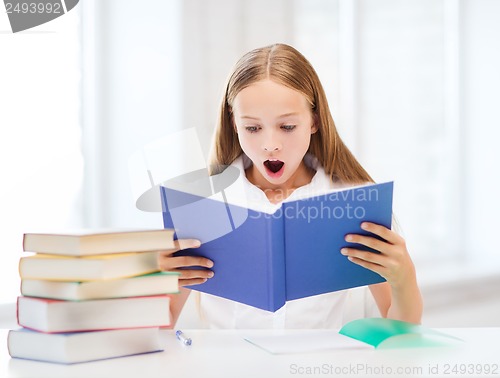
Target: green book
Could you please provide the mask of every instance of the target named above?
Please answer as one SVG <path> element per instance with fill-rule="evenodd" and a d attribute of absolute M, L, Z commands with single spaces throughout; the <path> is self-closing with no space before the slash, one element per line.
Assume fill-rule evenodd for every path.
<path fill-rule="evenodd" d="M 447 346 L 454 342 L 462 340 L 457 338 L 417 324 L 401 321 L 383 318 L 366 318 L 352 321 L 346 324 L 339 332 L 344 335 L 371 345 L 376 348 L 411 348 L 418 347 Z"/>

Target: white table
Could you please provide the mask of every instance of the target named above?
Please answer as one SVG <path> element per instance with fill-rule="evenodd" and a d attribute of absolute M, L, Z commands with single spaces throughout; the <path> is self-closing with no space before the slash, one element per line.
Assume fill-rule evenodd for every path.
<path fill-rule="evenodd" d="M 161 377 L 198 377 L 202 378 L 217 377 L 241 378 L 246 377 L 260 378 L 293 377 L 439 377 L 500 377 L 500 328 L 451 328 L 439 330 L 448 334 L 461 338 L 464 342 L 454 346 L 442 347 L 372 350 L 327 350 L 320 352 L 283 355 L 273 355 L 245 341 L 242 337 L 252 335 L 262 335 L 270 331 L 238 330 L 217 331 L 213 330 L 183 330 L 194 341 L 192 346 L 185 346 L 176 339 L 172 331 L 161 330 L 161 336 L 165 346 L 164 352 L 66 366 L 18 359 L 11 359 L 8 355 L 6 344 L 7 330 L 1 328 L 0 336 L 0 377 L 5 378 L 38 377 L 57 378 L 86 377 L 131 377 L 138 378 Z M 497 365 L 496 374 L 478 374 L 479 365 L 484 369 L 487 364 L 490 368 Z M 460 372 L 461 367 L 470 368 L 474 365 L 474 374 Z"/>

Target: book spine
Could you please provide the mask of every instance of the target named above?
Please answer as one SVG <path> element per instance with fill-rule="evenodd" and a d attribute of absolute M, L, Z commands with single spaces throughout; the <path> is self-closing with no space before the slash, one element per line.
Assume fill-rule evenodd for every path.
<path fill-rule="evenodd" d="M 166 187 L 160 186 L 161 199 L 162 205 L 162 214 L 163 218 L 164 228 L 170 228 L 174 229 L 174 226 L 172 218 L 169 210 L 166 191 Z"/>
<path fill-rule="evenodd" d="M 20 297 L 19 296 L 16 300 L 16 321 L 18 325 L 20 325 L 19 318 L 19 301 Z"/>
<path fill-rule="evenodd" d="M 25 234 L 23 234 L 22 247 L 24 252 L 28 251 L 25 249 L 27 248 L 26 245 L 26 241 L 27 235 Z"/>
<path fill-rule="evenodd" d="M 275 311 L 282 307 L 286 301 L 285 249 L 284 228 L 284 221 L 283 216 L 276 216 L 281 213 L 279 211 L 267 219 L 268 227 L 267 237 L 269 248 L 269 253 L 268 274 L 270 286 L 269 291 L 269 308 Z"/>
<path fill-rule="evenodd" d="M 9 330 L 7 340 L 7 348 L 9 356 L 14 357 L 12 352 L 12 348 L 11 343 L 12 345 L 12 339 L 14 332 L 14 330 Z"/>

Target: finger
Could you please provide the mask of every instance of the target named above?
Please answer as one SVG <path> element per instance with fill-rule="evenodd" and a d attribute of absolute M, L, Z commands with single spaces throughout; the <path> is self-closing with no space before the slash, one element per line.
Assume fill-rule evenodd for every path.
<path fill-rule="evenodd" d="M 178 240 L 174 240 L 174 249 L 179 250 L 192 248 L 196 248 L 200 247 L 201 243 L 199 240 L 195 239 L 176 239 Z"/>
<path fill-rule="evenodd" d="M 195 279 L 187 279 L 179 280 L 179 286 L 188 286 L 201 284 L 206 282 L 208 280 L 206 279 L 202 279 L 199 278 Z"/>
<path fill-rule="evenodd" d="M 213 261 L 201 256 L 178 256 L 170 258 L 171 262 L 174 268 L 186 267 L 197 266 L 201 267 L 210 268 L 214 265 Z"/>
<path fill-rule="evenodd" d="M 358 249 L 350 248 L 342 248 L 340 253 L 348 257 L 350 257 L 365 261 L 370 263 L 375 264 L 382 266 L 385 266 L 386 257 L 380 254 L 367 251 L 363 251 Z"/>
<path fill-rule="evenodd" d="M 179 239 L 173 241 L 175 246 L 171 249 L 160 251 L 159 251 L 161 255 L 166 256 L 172 255 L 174 253 L 184 249 L 197 248 L 201 246 L 201 242 L 199 240 L 195 239 Z"/>
<path fill-rule="evenodd" d="M 352 243 L 360 244 L 371 248 L 381 252 L 386 250 L 391 244 L 389 244 L 374 237 L 356 234 L 349 234 L 345 236 L 345 241 Z"/>
<path fill-rule="evenodd" d="M 372 271 L 379 274 L 381 276 L 385 278 L 385 272 L 386 270 L 384 266 L 367 261 L 356 257 L 350 256 L 348 256 L 349 261 L 350 261 L 356 264 Z"/>
<path fill-rule="evenodd" d="M 214 276 L 214 272 L 209 270 L 193 269 L 192 270 L 186 269 L 177 269 L 171 271 L 180 273 L 179 280 L 194 279 L 208 279 L 213 277 Z"/>
<path fill-rule="evenodd" d="M 202 267 L 209 268 L 213 267 L 214 263 L 210 260 L 204 257 L 198 256 L 174 256 L 176 257 L 168 256 L 164 256 L 160 255 L 158 259 L 159 267 L 162 270 L 166 270 L 168 271 L 179 268 L 197 266 Z"/>
<path fill-rule="evenodd" d="M 366 231 L 370 232 L 382 238 L 388 242 L 392 244 L 397 244 L 402 241 L 402 237 L 395 232 L 391 230 L 384 226 L 375 223 L 369 222 L 364 222 L 361 224 L 361 228 Z"/>

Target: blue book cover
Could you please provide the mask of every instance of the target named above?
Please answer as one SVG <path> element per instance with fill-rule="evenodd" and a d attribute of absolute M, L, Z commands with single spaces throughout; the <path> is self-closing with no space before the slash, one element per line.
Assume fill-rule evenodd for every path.
<path fill-rule="evenodd" d="M 364 220 L 391 227 L 393 183 L 389 182 L 333 191 L 322 195 L 282 203 L 276 212 L 270 214 L 231 204 L 226 201 L 223 190 L 217 198 L 194 194 L 166 187 L 161 187 L 164 227 L 175 229 L 177 238 L 198 238 L 202 244 L 200 248 L 180 251 L 177 255 L 205 256 L 214 262 L 214 276 L 205 283 L 191 286 L 191 289 L 219 296 L 265 310 L 274 312 L 283 306 L 286 301 L 385 281 L 380 275 L 353 263 L 340 253 L 341 247 L 354 247 L 365 250 L 369 253 L 376 253 L 368 248 L 344 241 L 344 236 L 349 233 L 370 235 L 359 227 Z"/>

